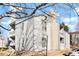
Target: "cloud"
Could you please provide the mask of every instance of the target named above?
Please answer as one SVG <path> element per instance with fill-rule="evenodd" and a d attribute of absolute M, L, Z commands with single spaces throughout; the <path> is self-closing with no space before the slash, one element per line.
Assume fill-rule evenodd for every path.
<path fill-rule="evenodd" d="M 71 30 L 71 32 L 76 30 L 76 25 L 78 22 L 78 18 L 76 17 L 73 17 L 69 18 L 64 18 L 63 21 L 67 26 L 68 24 L 69 30 L 70 32 Z"/>
<path fill-rule="evenodd" d="M 71 18 L 64 18 L 63 22 L 67 25 L 71 25 L 69 24 L 73 25 L 77 24 L 78 20 L 78 18 L 77 17 L 73 17 Z"/>
<path fill-rule="evenodd" d="M 8 24 L 5 22 L 1 22 L 1 24 Z"/>
<path fill-rule="evenodd" d="M 72 32 L 76 30 L 76 29 L 75 25 L 68 25 L 70 33 L 71 32 Z"/>
<path fill-rule="evenodd" d="M 77 8 L 74 9 L 79 13 L 79 7 Z"/>

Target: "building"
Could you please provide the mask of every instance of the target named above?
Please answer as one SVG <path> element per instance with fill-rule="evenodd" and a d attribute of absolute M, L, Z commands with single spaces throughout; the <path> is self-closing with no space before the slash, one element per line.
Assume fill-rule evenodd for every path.
<path fill-rule="evenodd" d="M 26 20 L 26 21 L 19 24 L 15 26 L 16 30 L 15 31 L 15 37 L 16 35 L 15 40 L 15 48 L 17 51 L 21 50 L 34 51 L 38 51 L 47 50 L 45 49 L 50 50 L 59 50 L 67 48 L 70 48 L 70 38 L 69 34 L 65 31 L 63 29 L 63 31 L 61 34 L 60 26 L 56 21 L 56 15 L 54 11 L 49 12 L 50 15 L 53 15 L 53 17 L 49 17 L 50 16 L 44 15 L 47 16 L 47 17 L 46 21 L 44 16 L 33 17 L 34 18 L 30 19 Z M 20 22 L 20 20 L 17 20 L 16 23 Z M 61 38 L 63 38 L 62 42 L 61 39 Z M 63 42 L 64 39 L 64 44 Z M 63 32 L 63 36 L 62 34 Z"/>
<path fill-rule="evenodd" d="M 59 48 L 59 25 L 56 21 L 56 16 L 55 12 L 51 11 L 53 12 L 49 12 L 50 15 L 52 15 L 54 16 L 49 18 L 48 17 L 49 22 L 47 22 L 47 29 L 48 41 L 48 50 L 58 50 Z M 55 15 L 53 15 L 53 14 L 54 14 Z"/>
<path fill-rule="evenodd" d="M 51 18 L 49 18 L 50 20 L 51 21 L 47 23 L 47 29 L 48 43 L 48 50 L 57 50 L 70 49 L 70 35 L 66 30 L 65 32 L 64 28 L 61 28 L 60 30 L 60 23 L 59 25 L 56 21 L 56 14 L 54 12 L 50 12 L 51 16 L 53 14 L 55 15 Z"/>
<path fill-rule="evenodd" d="M 6 40 L 0 33 L 0 48 L 7 48 L 7 45 Z"/>
<path fill-rule="evenodd" d="M 8 44 L 8 48 L 11 49 L 15 49 L 15 19 L 11 18 L 11 22 L 9 27 L 10 31 L 9 31 Z"/>
<path fill-rule="evenodd" d="M 54 49 L 58 49 L 58 42 L 57 44 L 58 38 L 58 34 L 59 28 L 57 27 L 59 27 L 57 23 L 56 24 L 55 20 L 52 20 L 55 18 L 50 17 L 52 18 L 48 17 L 47 17 L 46 21 L 44 16 L 39 16 L 37 17 L 33 17 L 33 18 L 26 21 L 20 24 L 16 25 L 16 31 L 15 29 L 16 35 L 16 41 L 15 39 L 16 46 L 16 50 L 23 50 L 21 49 L 29 50 L 33 50 L 37 51 L 44 50 L 49 49 L 47 50 Z M 19 21 L 16 21 L 17 24 Z M 55 39 L 57 40 L 54 40 Z"/>
<path fill-rule="evenodd" d="M 16 47 L 15 43 L 16 39 L 15 41 L 15 25 L 16 21 L 15 14 L 10 15 L 14 17 L 11 17 L 11 20 L 9 26 L 10 32 L 9 30 L 8 42 L 8 48 L 11 49 L 15 50 L 15 45 Z M 10 10 L 11 8 L 13 12 L 14 11 L 22 10 L 23 9 L 19 7 L 15 8 L 12 6 L 10 6 Z M 19 35 L 19 32 L 18 33 Z"/>
<path fill-rule="evenodd" d="M 70 34 L 62 28 L 59 33 L 60 33 L 60 47 L 61 51 L 63 49 L 70 49 Z"/>
<path fill-rule="evenodd" d="M 45 23 L 42 22 L 44 18 L 44 16 L 38 16 L 40 17 L 35 17 L 24 22 L 20 24 L 16 25 L 16 31 L 15 29 L 16 34 L 15 32 L 16 36 L 16 41 L 15 39 L 16 46 L 16 50 L 33 50 L 38 51 L 39 50 L 43 50 L 43 48 L 42 47 L 46 48 L 46 46 L 44 45 L 47 43 L 43 42 L 46 41 L 47 37 L 45 33 L 45 27 L 44 26 L 46 25 L 41 25 Z M 42 46 L 42 42 L 43 43 L 46 43 L 45 44 L 43 44 Z M 15 22 L 18 23 L 18 21 Z"/>
<path fill-rule="evenodd" d="M 2 32 L 2 28 L 0 26 L 0 48 L 7 48 L 8 40 L 7 42 L 7 37 L 4 36 Z M 0 24 L 1 26 L 1 22 L 0 20 Z"/>
<path fill-rule="evenodd" d="M 70 32 L 71 38 L 71 45 L 79 45 L 79 32 L 77 31 L 73 32 Z"/>

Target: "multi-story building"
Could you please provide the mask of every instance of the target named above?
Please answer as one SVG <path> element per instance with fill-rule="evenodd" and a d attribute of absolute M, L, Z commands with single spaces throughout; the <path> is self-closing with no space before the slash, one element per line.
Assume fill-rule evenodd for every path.
<path fill-rule="evenodd" d="M 0 33 L 0 48 L 7 48 L 7 44 L 5 39 Z"/>
<path fill-rule="evenodd" d="M 45 23 L 42 22 L 44 18 L 44 16 L 38 16 L 40 17 L 35 17 L 24 22 L 20 24 L 16 25 L 16 31 L 15 29 L 16 34 L 15 32 L 16 36 L 16 41 L 15 39 L 16 46 L 16 50 L 23 50 L 21 49 L 30 50 L 42 50 L 43 48 L 42 47 L 46 48 L 43 43 L 43 46 L 42 43 L 45 42 L 43 41 L 47 39 L 47 37 L 45 33 L 45 28 L 43 24 Z M 15 22 L 18 23 L 18 21 Z"/>
<path fill-rule="evenodd" d="M 2 32 L 2 28 L 0 26 L 0 48 L 7 48 L 7 42 L 8 44 L 7 37 L 4 36 Z M 0 21 L 0 25 L 3 25 L 1 23 L 1 19 Z M 5 33 L 5 35 L 6 35 L 6 34 Z"/>
<path fill-rule="evenodd" d="M 59 25 L 56 21 L 56 16 L 55 12 L 51 11 L 53 12 L 49 12 L 50 15 L 53 15 L 53 17 L 48 18 L 49 22 L 47 22 L 47 30 L 48 42 L 48 50 L 58 50 L 59 48 Z"/>
<path fill-rule="evenodd" d="M 60 47 L 61 51 L 63 49 L 70 49 L 70 36 L 69 32 L 66 31 L 62 28 L 59 33 L 60 33 Z"/>
<path fill-rule="evenodd" d="M 9 38 L 8 42 L 9 48 L 15 49 L 15 21 L 12 17 L 11 22 L 9 28 L 10 29 L 9 34 Z"/>
<path fill-rule="evenodd" d="M 79 32 L 77 31 L 73 32 L 70 32 L 71 37 L 71 41 L 72 45 L 79 45 Z"/>
<path fill-rule="evenodd" d="M 18 39 L 15 40 L 16 35 L 15 34 L 15 25 L 16 21 L 15 14 L 12 14 L 13 17 L 11 17 L 11 21 L 10 25 L 9 29 L 10 27 L 9 36 L 9 43 L 8 41 L 9 45 L 8 43 L 9 47 L 9 48 L 14 49 L 15 49 L 15 48 L 19 43 L 17 45 L 15 44 Z M 15 8 L 11 6 L 10 8 L 14 11 L 22 10 L 23 9 L 19 7 Z M 20 32 L 17 33 L 20 34 Z M 21 33 L 21 35 L 22 35 L 22 34 Z M 19 36 L 18 35 L 18 37 L 19 37 Z"/>
<path fill-rule="evenodd" d="M 62 35 L 64 40 L 64 41 L 63 45 L 65 46 L 61 49 L 65 48 L 69 48 L 70 46 L 68 45 L 70 45 L 69 41 L 70 43 L 69 34 L 67 32 L 63 31 L 63 36 L 60 32 L 60 28 L 59 30 L 60 27 L 58 23 L 56 21 L 56 15 L 54 11 L 52 11 L 48 13 L 54 17 L 49 17 L 50 16 L 44 15 L 47 16 L 47 17 L 46 21 L 44 16 L 33 17 L 34 18 L 30 19 L 26 20 L 26 21 L 19 24 L 14 27 L 16 28 L 15 33 L 16 37 L 15 38 L 15 47 L 17 48 L 14 48 L 18 51 L 19 50 L 29 50 L 33 51 L 31 50 L 35 51 L 46 50 L 44 49 L 51 50 L 60 50 L 62 46 L 61 40 L 60 39 Z M 17 20 L 16 23 L 20 22 L 20 20 Z"/>
<path fill-rule="evenodd" d="M 50 12 L 51 16 L 53 13 L 54 13 L 54 16 L 52 18 L 48 18 L 50 19 L 50 22 L 47 23 L 47 28 L 48 42 L 48 50 L 59 50 L 66 49 L 70 49 L 70 35 L 66 30 L 65 32 L 64 28 L 60 29 L 60 23 L 59 25 L 56 21 L 56 15 L 55 17 L 56 14 L 53 12 L 52 11 L 52 14 Z"/>

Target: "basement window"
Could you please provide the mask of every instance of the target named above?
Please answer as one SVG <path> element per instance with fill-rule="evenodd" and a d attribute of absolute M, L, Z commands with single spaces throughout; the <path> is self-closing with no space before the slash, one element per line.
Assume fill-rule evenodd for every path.
<path fill-rule="evenodd" d="M 43 37 L 42 40 L 42 47 L 46 47 L 46 42 L 47 42 L 46 38 Z"/>

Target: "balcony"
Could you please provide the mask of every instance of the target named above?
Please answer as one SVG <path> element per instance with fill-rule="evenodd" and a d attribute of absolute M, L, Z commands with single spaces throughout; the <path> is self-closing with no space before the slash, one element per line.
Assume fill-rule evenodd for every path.
<path fill-rule="evenodd" d="M 13 22 L 9 25 L 15 30 L 15 22 Z"/>
<path fill-rule="evenodd" d="M 9 36 L 10 38 L 15 39 L 15 32 L 16 31 L 12 30 L 10 31 L 9 32 Z"/>

